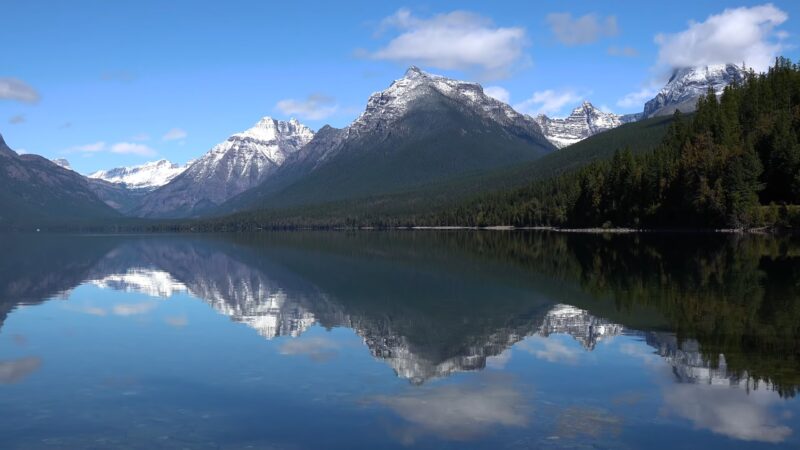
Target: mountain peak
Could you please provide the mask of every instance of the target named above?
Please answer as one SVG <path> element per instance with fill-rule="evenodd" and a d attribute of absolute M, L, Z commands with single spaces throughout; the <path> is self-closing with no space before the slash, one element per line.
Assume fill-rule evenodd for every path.
<path fill-rule="evenodd" d="M 266 142 L 273 142 L 297 135 L 301 136 L 310 140 L 313 135 L 313 131 L 293 118 L 288 121 L 276 119 L 269 116 L 265 116 L 258 121 L 254 126 L 242 132 L 233 135 L 227 140 L 233 140 L 245 138 L 249 138 Z"/>
<path fill-rule="evenodd" d="M 408 78 L 412 79 L 416 78 L 429 76 L 429 74 L 418 67 L 412 64 L 406 71 L 403 78 Z"/>
<path fill-rule="evenodd" d="M 744 67 L 731 63 L 723 64 L 705 65 L 675 69 L 667 84 L 662 88 L 656 96 L 645 104 L 643 117 L 651 117 L 672 114 L 676 109 L 685 112 L 694 111 L 698 98 L 706 94 L 709 88 L 713 89 L 719 96 L 725 87 L 733 83 L 740 83 L 746 79 L 747 72 Z"/>
<path fill-rule="evenodd" d="M 604 131 L 618 126 L 632 120 L 628 117 L 605 112 L 597 108 L 587 100 L 585 100 L 573 110 L 567 118 L 550 118 L 543 114 L 537 115 L 534 120 L 538 123 L 546 138 L 558 148 L 562 148 Z"/>

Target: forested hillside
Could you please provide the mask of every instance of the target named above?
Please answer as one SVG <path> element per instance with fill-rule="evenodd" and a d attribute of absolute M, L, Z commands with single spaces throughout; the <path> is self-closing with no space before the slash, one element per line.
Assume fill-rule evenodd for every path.
<path fill-rule="evenodd" d="M 542 225 L 588 227 L 610 226 L 644 228 L 682 227 L 743 228 L 765 225 L 797 225 L 800 197 L 800 66 L 780 57 L 767 73 L 758 75 L 751 72 L 743 83 L 727 87 L 719 98 L 712 92 L 699 100 L 696 112 L 690 121 L 677 114 L 662 142 L 654 151 L 634 154 L 635 147 L 616 152 L 611 159 L 594 162 L 580 169 L 549 180 L 534 182 L 526 187 L 489 195 L 438 215 L 431 223 L 442 225 L 508 225 L 525 226 Z"/>

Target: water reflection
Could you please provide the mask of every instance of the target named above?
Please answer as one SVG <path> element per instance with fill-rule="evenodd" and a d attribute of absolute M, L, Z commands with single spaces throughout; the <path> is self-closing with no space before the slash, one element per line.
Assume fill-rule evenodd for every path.
<path fill-rule="evenodd" d="M 800 247 L 793 238 L 744 237 L 580 236 L 533 233 L 298 233 L 211 237 L 181 236 L 77 237 L 1 240 L 0 326 L 14 308 L 61 297 L 66 309 L 105 319 L 148 317 L 167 299 L 185 296 L 201 300 L 218 312 L 275 344 L 283 358 L 319 365 L 345 360 L 347 345 L 316 329 L 352 329 L 372 356 L 407 381 L 405 390 L 364 395 L 360 403 L 389 411 L 401 421 L 388 427 L 401 443 L 414 444 L 429 437 L 459 441 L 480 439 L 504 429 L 513 431 L 535 426 L 531 382 L 501 373 L 525 356 L 547 364 L 579 368 L 614 353 L 643 363 L 658 381 L 662 415 L 687 421 L 693 428 L 745 442 L 780 443 L 792 438 L 791 412 L 782 409 L 800 384 L 798 365 L 800 306 L 796 288 L 800 275 Z M 552 413 L 551 436 L 567 439 L 617 439 L 629 423 L 606 405 L 567 405 Z M 0 361 L 0 383 L 14 383 L 32 376 L 43 363 L 37 356 Z M 113 303 L 72 298 L 70 293 L 83 284 L 112 292 L 144 294 L 136 301 L 126 298 Z M 158 319 L 176 331 L 193 328 L 193 322 L 186 314 L 171 314 Z M 647 398 L 635 393 L 613 405 L 637 409 Z M 453 384 L 436 383 L 464 372 L 481 372 L 475 378 Z M 553 441 L 534 441 L 534 445 L 554 446 Z"/>

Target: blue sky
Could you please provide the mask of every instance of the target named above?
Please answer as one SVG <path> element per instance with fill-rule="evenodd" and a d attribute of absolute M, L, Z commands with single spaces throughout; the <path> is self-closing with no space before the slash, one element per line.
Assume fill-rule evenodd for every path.
<path fill-rule="evenodd" d="M 344 127 L 361 112 L 370 93 L 384 89 L 412 63 L 434 73 L 478 81 L 523 112 L 564 115 L 584 98 L 610 112 L 640 112 L 644 99 L 653 94 L 673 66 L 731 61 L 761 67 L 776 53 L 798 60 L 800 2 L 700 1 L 644 2 L 618 1 L 420 2 L 368 1 L 336 2 L 245 2 L 138 1 L 134 2 L 4 0 L 0 10 L 0 132 L 12 148 L 53 158 L 66 157 L 80 173 L 165 158 L 181 163 L 196 157 L 234 132 L 244 130 L 266 115 L 281 118 L 295 117 L 316 130 L 326 123 Z"/>

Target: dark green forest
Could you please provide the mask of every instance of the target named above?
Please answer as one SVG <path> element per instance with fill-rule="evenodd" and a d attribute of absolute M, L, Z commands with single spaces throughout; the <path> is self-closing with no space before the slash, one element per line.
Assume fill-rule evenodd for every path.
<path fill-rule="evenodd" d="M 637 152 L 630 148 L 618 150 L 610 160 L 595 161 L 577 170 L 553 178 L 532 183 L 525 187 L 484 196 L 469 203 L 441 213 L 431 222 L 441 225 L 489 226 L 494 225 L 580 227 L 681 228 L 749 228 L 768 225 L 797 226 L 800 219 L 800 155 L 800 66 L 780 57 L 767 73 L 758 75 L 751 71 L 744 83 L 727 87 L 719 98 L 712 91 L 698 101 L 697 112 L 688 120 L 677 113 L 660 145 L 652 152 Z"/>

